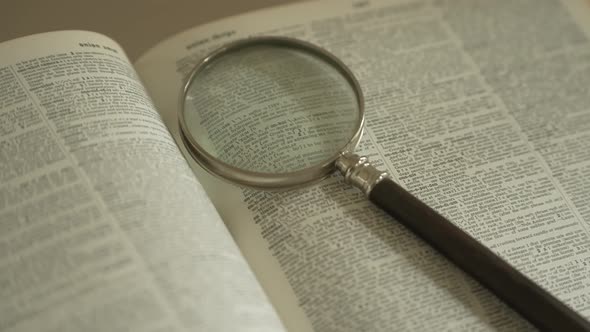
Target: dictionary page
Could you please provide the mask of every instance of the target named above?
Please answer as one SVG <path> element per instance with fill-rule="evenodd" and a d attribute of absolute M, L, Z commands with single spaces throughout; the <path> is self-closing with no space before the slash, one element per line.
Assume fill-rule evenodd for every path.
<path fill-rule="evenodd" d="M 388 171 L 397 182 L 440 212 L 583 315 L 590 318 L 590 211 L 588 207 L 590 187 L 590 6 L 584 1 L 387 1 L 366 1 L 306 3 L 252 13 L 198 27 L 165 41 L 141 57 L 136 66 L 171 132 L 178 141 L 177 110 L 183 80 L 194 64 L 208 52 L 229 41 L 253 35 L 282 35 L 304 39 L 322 45 L 344 61 L 358 77 L 366 98 L 367 129 L 357 151 Z M 313 329 L 318 331 L 461 330 L 526 330 L 532 327 L 495 297 L 366 200 L 361 193 L 346 186 L 338 175 L 310 188 L 280 193 L 241 189 L 211 177 L 196 165 L 177 141 L 289 330 Z"/>
<path fill-rule="evenodd" d="M 68 31 L 30 36 L 0 44 L 0 330 L 5 331 L 264 331 L 283 331 L 282 325 L 212 205 L 179 152 L 121 48 L 109 38 L 90 32 Z"/>

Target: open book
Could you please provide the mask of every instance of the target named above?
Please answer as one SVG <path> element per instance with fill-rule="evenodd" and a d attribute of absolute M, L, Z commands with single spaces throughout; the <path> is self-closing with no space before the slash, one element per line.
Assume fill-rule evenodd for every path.
<path fill-rule="evenodd" d="M 119 44 L 102 35 L 80 31 L 51 32 L 0 43 L 0 331 L 254 331 L 529 330 L 531 326 L 454 266 L 334 176 L 310 188 L 284 192 L 263 192 L 234 186 L 208 175 L 193 162 L 179 139 L 176 114 L 183 80 L 194 64 L 208 52 L 229 41 L 253 35 L 290 36 L 314 42 L 340 57 L 358 77 L 366 97 L 367 127 L 358 152 L 390 172 L 395 180 L 584 316 L 590 317 L 590 5 L 583 0 L 559 1 L 365 1 L 304 3 L 250 13 L 194 28 L 160 43 L 131 65 Z"/>

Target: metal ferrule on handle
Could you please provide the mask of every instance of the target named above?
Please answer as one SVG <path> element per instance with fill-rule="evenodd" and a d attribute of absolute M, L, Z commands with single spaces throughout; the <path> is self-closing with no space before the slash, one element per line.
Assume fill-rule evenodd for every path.
<path fill-rule="evenodd" d="M 389 174 L 386 172 L 380 171 L 370 164 L 367 157 L 360 156 L 351 153 L 345 152 L 336 160 L 335 165 L 337 169 L 344 175 L 345 182 L 359 189 L 368 196 L 375 185 L 384 179 L 389 178 Z"/>

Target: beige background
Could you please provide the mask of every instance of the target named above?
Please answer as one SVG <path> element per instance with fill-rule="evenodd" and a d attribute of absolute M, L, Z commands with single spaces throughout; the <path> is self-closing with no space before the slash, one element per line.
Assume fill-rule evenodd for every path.
<path fill-rule="evenodd" d="M 31 34 L 55 30 L 72 29 L 79 29 L 99 32 L 109 36 L 119 42 L 124 48 L 132 61 L 149 48 L 166 37 L 190 27 L 224 17 L 260 8 L 292 2 L 297 0 L 217 0 L 213 1 L 197 0 L 4 0 L 0 12 L 0 42 Z"/>

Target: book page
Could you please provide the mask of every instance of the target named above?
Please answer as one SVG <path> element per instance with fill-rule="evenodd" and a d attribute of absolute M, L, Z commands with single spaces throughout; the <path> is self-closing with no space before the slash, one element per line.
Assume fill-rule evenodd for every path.
<path fill-rule="evenodd" d="M 282 331 L 282 325 L 237 247 L 177 148 L 122 49 L 107 37 L 88 32 L 66 31 L 31 36 L 0 44 L 0 331 Z"/>
<path fill-rule="evenodd" d="M 584 0 L 499 2 L 450 0 L 446 1 L 366 1 L 307 3 L 231 18 L 182 33 L 150 50 L 136 65 L 172 133 L 178 138 L 176 113 L 183 79 L 193 66 L 209 51 L 230 40 L 259 34 L 292 36 L 317 43 L 341 58 L 358 77 L 366 98 L 367 129 L 357 152 L 390 172 L 395 180 L 583 315 L 590 318 L 590 234 L 588 200 L 590 172 L 590 81 L 590 7 Z M 487 291 L 366 200 L 361 193 L 346 186 L 338 175 L 310 188 L 280 193 L 241 189 L 211 177 L 191 161 L 192 166 L 289 329 L 298 330 L 298 307 L 315 330 L 435 330 L 526 330 L 532 327 Z"/>

